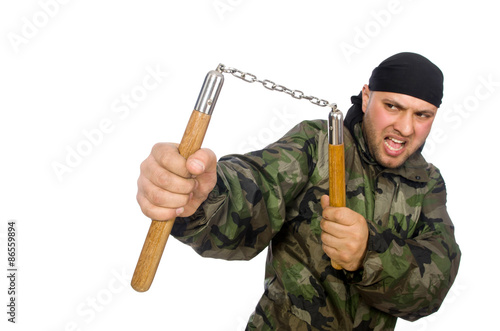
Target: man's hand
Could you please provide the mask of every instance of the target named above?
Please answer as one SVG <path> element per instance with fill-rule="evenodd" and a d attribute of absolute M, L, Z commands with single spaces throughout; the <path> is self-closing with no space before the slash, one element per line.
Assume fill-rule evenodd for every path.
<path fill-rule="evenodd" d="M 323 231 L 321 237 L 323 244 L 323 249 L 330 259 L 341 266 L 346 270 L 351 271 L 355 271 L 360 268 L 364 259 L 366 252 L 369 233 L 367 223 L 364 217 L 358 213 L 346 207 L 329 207 L 329 196 L 323 195 L 321 198 L 321 203 L 323 210 L 320 226 Z"/>
<path fill-rule="evenodd" d="M 190 156 L 187 160 L 179 154 L 178 144 L 166 143 L 158 143 L 153 148 L 147 159 L 141 163 L 140 174 L 137 182 L 138 186 L 137 200 L 143 213 L 150 218 L 157 221 L 165 221 L 179 216 L 186 217 L 192 215 L 213 189 L 217 181 L 216 168 L 217 161 L 214 152 L 208 149 L 201 149 Z"/>

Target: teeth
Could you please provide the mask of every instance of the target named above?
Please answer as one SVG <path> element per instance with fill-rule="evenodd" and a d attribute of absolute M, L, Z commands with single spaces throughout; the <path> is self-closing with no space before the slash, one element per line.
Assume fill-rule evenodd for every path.
<path fill-rule="evenodd" d="M 386 142 L 385 144 L 390 150 L 394 151 L 398 151 L 402 149 L 403 147 L 403 146 L 402 144 L 399 148 L 395 148 L 391 146 Z"/>
<path fill-rule="evenodd" d="M 394 138 L 389 137 L 389 139 L 390 139 L 395 142 L 401 144 L 405 143 L 403 142 L 405 141 L 401 141 Z"/>
<path fill-rule="evenodd" d="M 387 147 L 391 150 L 393 151 L 397 151 L 401 150 L 404 146 L 404 141 L 400 141 L 396 139 L 389 137 L 387 138 L 389 139 L 396 143 L 400 145 L 398 148 L 393 147 L 387 140 L 384 142 Z"/>

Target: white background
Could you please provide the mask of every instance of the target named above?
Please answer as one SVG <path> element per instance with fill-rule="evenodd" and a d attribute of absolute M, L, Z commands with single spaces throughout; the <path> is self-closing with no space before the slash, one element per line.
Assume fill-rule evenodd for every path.
<path fill-rule="evenodd" d="M 427 0 L 327 1 L 200 0 L 192 1 L 112 1 L 44 0 L 36 1 L 3 1 L 0 6 L 0 233 L 1 264 L 6 272 L 6 223 L 13 219 L 18 221 L 18 324 L 7 323 L 7 278 L 0 280 L 1 330 L 242 330 L 263 290 L 264 253 L 249 262 L 227 262 L 200 258 L 189 248 L 170 238 L 151 290 L 138 294 L 128 286 L 150 222 L 141 212 L 135 199 L 139 165 L 157 141 L 179 142 L 206 73 L 222 63 L 336 103 L 345 111 L 350 107 L 350 95 L 357 94 L 375 66 L 388 56 L 401 51 L 420 52 L 441 67 L 445 75 L 445 95 L 425 151 L 427 159 L 441 169 L 448 186 L 448 207 L 463 254 L 458 278 L 439 312 L 414 323 L 399 321 L 397 330 L 492 329 L 497 318 L 498 296 L 496 248 L 500 221 L 495 207 L 499 180 L 494 159 L 498 149 L 495 139 L 499 120 L 500 74 L 497 36 L 500 26 L 493 0 L 440 2 Z M 219 155 L 259 148 L 277 139 L 301 119 L 326 118 L 328 110 L 242 81 L 226 74 L 224 86 L 204 143 Z M 159 72 L 156 82 L 147 77 L 153 71 Z M 106 132 L 95 133 L 104 120 Z M 78 150 L 86 155 L 78 157 L 72 154 Z M 93 142 L 85 136 L 94 133 Z M 132 98 L 128 107 L 123 100 Z"/>

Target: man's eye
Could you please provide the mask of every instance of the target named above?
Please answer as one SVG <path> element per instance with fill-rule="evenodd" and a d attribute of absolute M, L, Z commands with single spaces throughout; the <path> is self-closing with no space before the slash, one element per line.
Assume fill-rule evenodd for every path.
<path fill-rule="evenodd" d="M 390 110 L 395 110 L 398 108 L 392 104 L 388 103 L 386 103 L 387 108 L 392 109 Z"/>
<path fill-rule="evenodd" d="M 418 113 L 416 114 L 418 117 L 425 118 L 430 118 L 431 116 L 429 114 L 425 113 Z"/>

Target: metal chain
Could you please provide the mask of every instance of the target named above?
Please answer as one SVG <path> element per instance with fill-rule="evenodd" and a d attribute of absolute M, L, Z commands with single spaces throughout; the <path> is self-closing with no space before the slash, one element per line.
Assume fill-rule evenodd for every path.
<path fill-rule="evenodd" d="M 223 64 L 219 64 L 217 70 L 223 73 L 228 73 L 246 82 L 251 83 L 257 82 L 262 84 L 262 86 L 266 89 L 285 93 L 296 99 L 304 99 L 308 100 L 315 105 L 322 107 L 329 106 L 334 110 L 337 110 L 337 106 L 335 103 L 331 104 L 326 100 L 317 98 L 317 97 L 305 95 L 303 91 L 297 90 L 292 90 L 282 85 L 277 84 L 267 79 L 260 80 L 254 75 L 250 73 L 241 71 L 235 68 L 227 67 Z"/>

